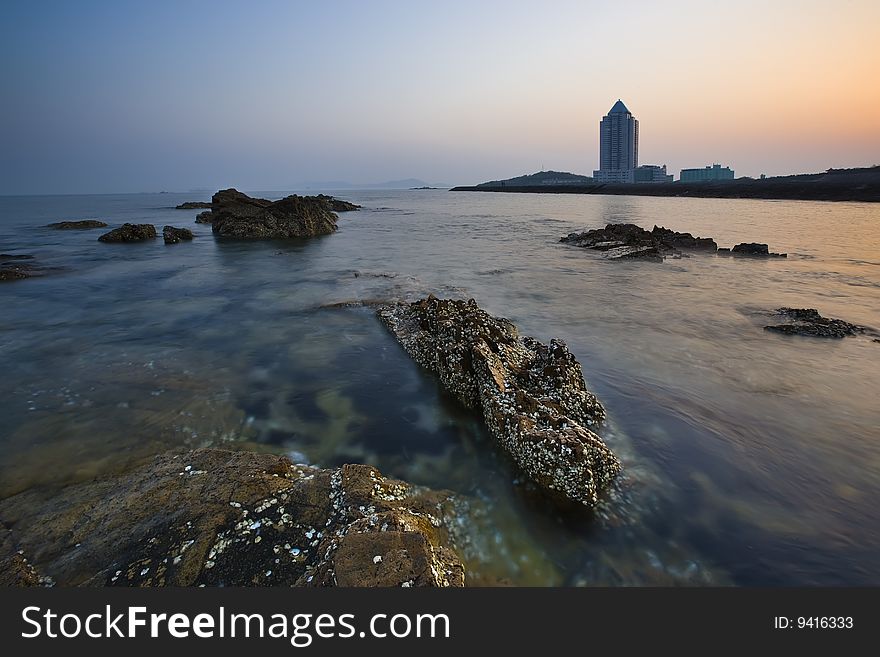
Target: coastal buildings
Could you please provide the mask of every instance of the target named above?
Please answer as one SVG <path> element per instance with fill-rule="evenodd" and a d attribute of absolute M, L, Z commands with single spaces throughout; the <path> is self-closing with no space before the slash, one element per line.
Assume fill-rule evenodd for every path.
<path fill-rule="evenodd" d="M 680 182 L 700 182 L 726 180 L 734 180 L 734 171 L 727 167 L 723 167 L 719 164 L 715 164 L 702 168 L 696 168 L 682 169 L 680 172 Z"/>
<path fill-rule="evenodd" d="M 657 165 L 641 165 L 634 169 L 633 174 L 633 182 L 638 183 L 660 183 L 673 182 L 674 178 L 673 175 L 667 175 L 666 165 L 659 166 Z"/>
<path fill-rule="evenodd" d="M 599 183 L 631 183 L 635 181 L 634 171 L 638 166 L 638 122 L 619 98 L 608 113 L 600 122 L 600 154 L 599 169 L 594 171 L 593 179 Z"/>

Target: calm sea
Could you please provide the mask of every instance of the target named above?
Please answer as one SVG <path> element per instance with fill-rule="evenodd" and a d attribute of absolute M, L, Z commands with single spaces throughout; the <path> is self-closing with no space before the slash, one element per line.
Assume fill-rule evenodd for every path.
<path fill-rule="evenodd" d="M 125 470 L 164 450 L 211 445 L 291 454 L 294 460 L 327 467 L 353 461 L 373 464 L 386 474 L 482 500 L 485 511 L 465 519 L 472 582 L 535 585 L 879 585 L 880 570 L 880 345 L 867 337 L 825 340 L 782 336 L 763 331 L 767 311 L 780 306 L 813 307 L 825 315 L 880 328 L 880 206 L 867 204 L 600 196 L 492 194 L 416 191 L 336 193 L 365 206 L 361 212 L 342 214 L 337 234 L 301 243 L 216 242 L 209 227 L 192 223 L 197 212 L 172 209 L 184 200 L 209 200 L 209 194 L 0 197 L 0 253 L 30 253 L 56 271 L 44 277 L 0 285 L 0 498 L 36 486 L 55 487 Z M 345 301 L 412 299 L 428 294 L 474 298 L 489 312 L 507 317 L 538 339 L 563 338 L 582 364 L 587 381 L 609 410 L 605 438 L 624 461 L 625 474 L 594 515 L 559 513 L 526 493 L 473 414 L 463 410 L 408 358 L 367 308 L 332 307 Z M 763 261 L 702 255 L 659 263 L 603 261 L 597 254 L 557 243 L 567 232 L 625 221 L 714 237 L 722 246 L 757 240 L 790 257 Z M 87 218 L 191 227 L 197 235 L 192 243 L 101 244 L 98 231 L 52 231 L 43 226 L 54 221 Z"/>

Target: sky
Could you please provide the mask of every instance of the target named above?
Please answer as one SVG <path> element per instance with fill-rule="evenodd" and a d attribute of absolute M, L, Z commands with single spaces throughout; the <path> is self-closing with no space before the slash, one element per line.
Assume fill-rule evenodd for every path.
<path fill-rule="evenodd" d="M 413 177 L 432 183 L 470 184 L 551 169 L 589 174 L 598 166 L 598 121 L 620 97 L 640 122 L 640 164 L 666 164 L 671 172 L 718 162 L 733 167 L 738 175 L 774 175 L 880 164 L 880 0 L 862 0 L 601 2 L 433 1 L 370 2 L 96 1 L 59 2 L 5 0 L 0 40 L 0 194 L 81 193 L 210 190 L 231 186 L 254 190 L 290 189 L 304 182 L 335 180 L 366 183 Z"/>

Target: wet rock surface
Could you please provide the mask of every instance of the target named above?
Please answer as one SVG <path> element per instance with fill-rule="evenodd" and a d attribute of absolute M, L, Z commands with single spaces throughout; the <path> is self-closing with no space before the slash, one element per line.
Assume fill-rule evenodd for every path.
<path fill-rule="evenodd" d="M 335 198 L 335 197 L 322 194 L 318 194 L 316 198 L 323 199 L 329 204 L 331 210 L 335 212 L 342 212 L 355 211 L 361 209 L 361 206 L 347 201 Z"/>
<path fill-rule="evenodd" d="M 107 227 L 109 225 L 103 221 L 95 220 L 81 220 L 77 221 L 63 221 L 50 224 L 47 227 L 59 230 L 81 230 Z"/>
<path fill-rule="evenodd" d="M 189 229 L 170 226 L 163 226 L 163 237 L 165 244 L 175 244 L 184 241 L 188 241 L 193 239 L 194 235 Z"/>
<path fill-rule="evenodd" d="M 31 489 L 0 501 L 0 519 L 8 530 L 0 542 L 0 554 L 8 582 L 20 585 L 51 582 L 61 585 L 182 586 L 216 585 L 379 586 L 462 586 L 465 569 L 452 547 L 446 521 L 454 502 L 448 493 L 427 490 L 386 478 L 369 465 L 346 465 L 332 471 L 294 465 L 282 456 L 202 448 L 188 453 L 158 456 L 149 464 L 130 473 L 56 489 Z"/>
<path fill-rule="evenodd" d="M 253 198 L 234 189 L 218 191 L 212 198 L 212 231 L 220 237 L 243 239 L 277 239 L 304 238 L 333 233 L 336 229 L 337 215 L 330 209 L 330 205 L 322 198 L 292 195 L 277 201 Z"/>
<path fill-rule="evenodd" d="M 604 420 L 604 409 L 595 396 L 586 389 L 580 365 L 562 341 L 552 340 L 548 346 L 528 336 L 521 336 L 509 320 L 494 317 L 479 308 L 475 301 L 442 300 L 432 296 L 410 304 L 398 304 L 382 307 L 377 312 L 407 352 L 420 364 L 438 375 L 443 385 L 466 406 L 482 413 L 487 426 L 501 448 L 533 483 L 552 496 L 590 507 L 596 504 L 599 494 L 620 471 L 620 463 L 601 438 L 590 429 Z"/>
<path fill-rule="evenodd" d="M 185 202 L 178 205 L 174 209 L 209 209 L 213 206 L 211 202 Z"/>
<path fill-rule="evenodd" d="M 764 326 L 765 330 L 786 334 L 838 339 L 865 333 L 871 331 L 867 327 L 854 324 L 838 319 L 822 317 L 816 309 L 799 309 L 783 307 L 776 310 L 774 314 L 788 321 L 786 323 Z"/>
<path fill-rule="evenodd" d="M 689 233 L 680 233 L 655 225 L 650 232 L 633 224 L 607 224 L 605 228 L 570 234 L 559 241 L 571 245 L 603 252 L 604 257 L 611 259 L 637 258 L 661 261 L 667 257 L 679 254 L 683 250 L 694 250 L 714 252 L 717 248 L 715 241 L 710 238 L 695 237 Z"/>
<path fill-rule="evenodd" d="M 108 243 L 137 242 L 157 238 L 157 233 L 155 227 L 150 224 L 136 224 L 126 223 L 121 226 L 106 233 L 98 238 L 99 241 Z"/>

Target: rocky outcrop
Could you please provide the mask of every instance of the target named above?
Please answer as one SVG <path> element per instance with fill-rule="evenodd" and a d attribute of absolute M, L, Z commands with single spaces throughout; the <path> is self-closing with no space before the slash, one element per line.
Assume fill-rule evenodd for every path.
<path fill-rule="evenodd" d="M 210 209 L 212 206 L 211 202 L 185 202 L 181 204 L 176 206 L 175 209 Z"/>
<path fill-rule="evenodd" d="M 318 194 L 316 198 L 325 200 L 329 205 L 331 210 L 335 212 L 342 212 L 355 211 L 361 209 L 361 206 L 347 201 L 335 198 L 335 197 L 322 194 Z"/>
<path fill-rule="evenodd" d="M 99 241 L 108 243 L 131 242 L 140 241 L 157 238 L 157 233 L 155 227 L 150 224 L 137 224 L 125 223 L 121 227 L 114 229 L 98 238 Z"/>
<path fill-rule="evenodd" d="M 246 239 L 256 238 L 271 239 L 305 238 L 332 233 L 336 228 L 337 216 L 323 199 L 293 195 L 277 201 L 253 198 L 234 189 L 218 191 L 212 198 L 212 230 L 216 235 L 227 238 Z"/>
<path fill-rule="evenodd" d="M 191 230 L 184 228 L 179 228 L 171 226 L 163 226 L 163 237 L 165 244 L 175 244 L 184 241 L 192 240 L 194 236 Z"/>
<path fill-rule="evenodd" d="M 214 215 L 209 209 L 208 211 L 202 212 L 197 215 L 195 219 L 195 223 L 207 224 L 211 224 L 213 221 Z"/>
<path fill-rule="evenodd" d="M 797 335 L 828 338 L 841 338 L 860 334 L 870 331 L 867 327 L 849 323 L 844 320 L 822 317 L 816 309 L 799 309 L 783 307 L 776 310 L 774 314 L 790 321 L 785 323 L 765 326 L 764 329 L 789 335 Z"/>
<path fill-rule="evenodd" d="M 612 259 L 635 258 L 661 261 L 667 257 L 680 254 L 682 250 L 693 250 L 713 252 L 717 249 L 717 244 L 710 238 L 695 237 L 688 233 L 679 233 L 663 227 L 654 226 L 651 232 L 633 224 L 607 224 L 605 228 L 570 234 L 559 241 L 576 246 L 601 251 L 606 258 Z"/>
<path fill-rule="evenodd" d="M 462 586 L 465 568 L 451 546 L 447 525 L 453 504 L 449 494 L 422 489 L 384 477 L 369 465 L 347 465 L 333 471 L 292 465 L 284 456 L 205 449 L 182 454 L 158 456 L 152 463 L 128 474 L 69 486 L 61 490 L 31 489 L 0 501 L 0 519 L 10 531 L 1 544 L 0 560 L 16 566 L 20 584 L 49 581 L 62 585 L 115 586 L 283 585 L 314 586 Z"/>
<path fill-rule="evenodd" d="M 65 221 L 49 224 L 47 227 L 60 230 L 79 230 L 99 228 L 103 228 L 108 226 L 108 224 L 102 221 L 96 220 L 81 220 L 77 221 Z"/>
<path fill-rule="evenodd" d="M 528 336 L 520 336 L 515 326 L 508 320 L 491 316 L 477 306 L 475 301 L 443 300 L 430 296 L 411 304 L 398 304 L 379 308 L 378 314 L 404 348 L 418 363 L 437 374 L 444 386 L 465 405 L 481 413 L 492 435 L 521 471 L 541 489 L 551 494 L 589 507 L 596 503 L 600 492 L 619 472 L 621 463 L 592 429 L 605 418 L 604 409 L 594 395 L 587 390 L 579 363 L 560 340 L 552 340 L 548 346 Z"/>

